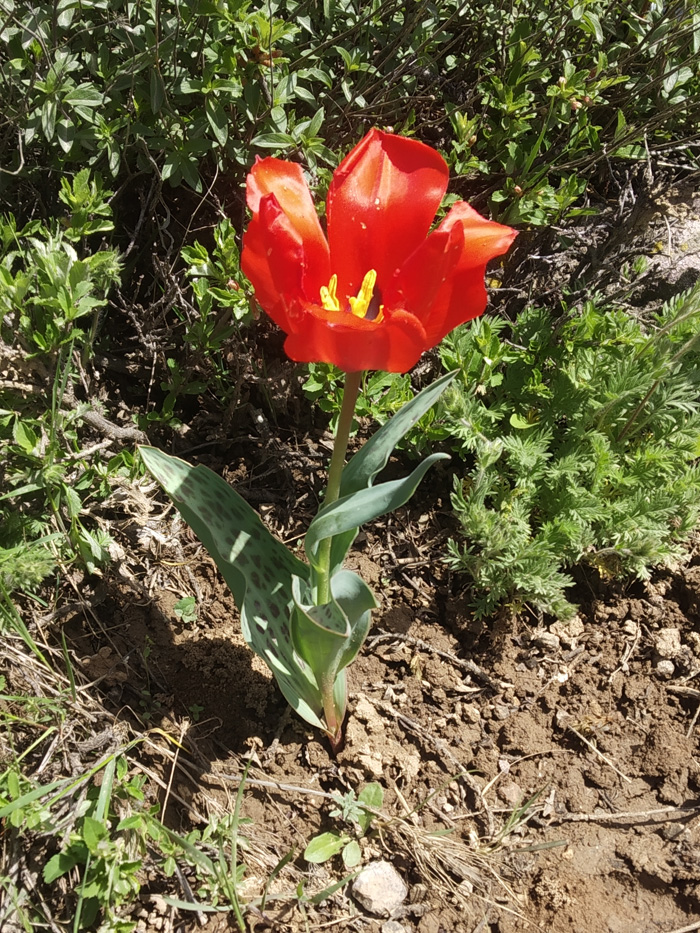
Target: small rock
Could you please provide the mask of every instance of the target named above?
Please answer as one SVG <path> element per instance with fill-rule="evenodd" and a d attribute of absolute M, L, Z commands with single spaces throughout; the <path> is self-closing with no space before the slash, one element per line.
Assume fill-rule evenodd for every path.
<path fill-rule="evenodd" d="M 675 668 L 673 662 L 667 659 L 661 659 L 656 663 L 655 670 L 658 676 L 663 679 L 669 679 L 674 676 Z"/>
<path fill-rule="evenodd" d="M 507 719 L 511 716 L 511 709 L 507 706 L 500 704 L 495 704 L 493 712 L 495 717 L 499 720 L 503 721 Z"/>
<path fill-rule="evenodd" d="M 382 925 L 381 929 L 381 933 L 406 933 L 406 928 L 402 924 L 398 922 L 393 920 L 389 920 Z"/>
<path fill-rule="evenodd" d="M 655 637 L 655 648 L 658 655 L 662 658 L 672 658 L 679 654 L 681 650 L 681 642 L 680 629 L 673 627 L 667 627 L 659 630 Z"/>
<path fill-rule="evenodd" d="M 700 633 L 695 631 L 686 632 L 686 640 L 690 646 L 692 650 L 696 656 L 700 656 Z"/>
<path fill-rule="evenodd" d="M 362 907 L 368 912 L 376 916 L 387 916 L 394 912 L 403 902 L 408 894 L 408 889 L 404 881 L 392 865 L 385 861 L 378 861 L 370 864 L 362 870 L 352 884 L 352 894 Z"/>
<path fill-rule="evenodd" d="M 632 636 L 636 636 L 638 634 L 639 626 L 634 620 L 628 620 L 623 623 L 622 629 L 624 633 Z"/>
<path fill-rule="evenodd" d="M 584 634 L 585 630 L 585 625 L 579 614 L 566 621 L 558 621 L 552 626 L 551 630 L 560 640 L 563 645 L 569 648 L 576 646 L 576 640 Z"/>
<path fill-rule="evenodd" d="M 481 711 L 475 706 L 465 705 L 463 711 L 463 717 L 465 721 L 473 724 L 478 723 L 481 719 Z"/>
<path fill-rule="evenodd" d="M 508 781 L 501 784 L 498 790 L 499 796 L 507 803 L 513 807 L 517 807 L 524 799 L 524 794 L 520 786 L 512 781 Z"/>
<path fill-rule="evenodd" d="M 559 637 L 551 632 L 544 630 L 537 630 L 532 633 L 531 640 L 533 644 L 547 651 L 558 651 L 560 647 L 560 641 Z"/>

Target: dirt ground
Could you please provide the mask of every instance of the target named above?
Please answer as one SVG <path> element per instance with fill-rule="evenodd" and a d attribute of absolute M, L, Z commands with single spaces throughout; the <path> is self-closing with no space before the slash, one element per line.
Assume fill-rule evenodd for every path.
<path fill-rule="evenodd" d="M 102 677 L 109 704 L 127 718 L 129 709 L 182 741 L 177 767 L 153 750 L 144 759 L 152 794 L 162 800 L 169 781 L 166 821 L 183 832 L 232 807 L 244 760 L 253 755 L 243 805 L 251 851 L 243 894 L 258 896 L 272 867 L 289 851 L 297 853 L 270 888 L 282 898 L 251 918 L 251 929 L 298 930 L 326 928 L 410 933 L 513 933 L 528 929 L 565 933 L 660 933 L 700 928 L 700 729 L 700 556 L 644 585 L 616 589 L 581 580 L 581 612 L 572 622 L 547 625 L 533 617 L 503 617 L 487 625 L 474 621 L 454 581 L 426 544 L 446 535 L 443 505 L 438 483 L 417 503 L 361 537 L 353 563 L 383 598 L 366 646 L 349 673 L 350 703 L 345 749 L 334 759 L 326 743 L 288 709 L 267 669 L 242 641 L 235 608 L 205 551 L 153 489 L 129 493 L 121 525 L 130 556 L 96 594 L 102 627 L 110 640 L 92 637 L 77 614 L 65 629 L 90 678 Z M 329 794 L 357 790 L 372 780 L 385 788 L 382 816 L 362 843 L 364 864 L 380 857 L 393 863 L 409 887 L 409 897 L 391 918 L 368 915 L 344 888 L 302 915 L 292 896 L 301 878 L 313 894 L 346 875 L 339 857 L 315 867 L 300 855 L 315 833 L 339 827 L 329 816 Z M 140 930 L 235 930 L 233 918 L 201 915 L 187 921 L 145 884 L 139 909 Z M 186 624 L 172 610 L 179 597 L 195 594 L 201 609 L 197 620 Z M 284 509 L 273 501 L 259 504 L 273 526 Z"/>

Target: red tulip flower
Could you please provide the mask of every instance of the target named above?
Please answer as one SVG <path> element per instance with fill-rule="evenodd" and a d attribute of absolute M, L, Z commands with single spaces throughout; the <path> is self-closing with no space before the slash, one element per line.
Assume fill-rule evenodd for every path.
<path fill-rule="evenodd" d="M 325 236 L 300 165 L 273 158 L 258 159 L 247 178 L 247 202 L 253 216 L 243 239 L 242 269 L 253 285 L 258 303 L 286 334 L 285 351 L 296 362 L 329 362 L 348 372 L 375 369 L 404 373 L 456 326 L 482 314 L 488 301 L 483 278 L 488 261 L 506 252 L 517 233 L 513 229 L 485 219 L 464 202 L 456 203 L 435 230 L 429 230 L 447 188 L 450 170 L 438 152 L 418 141 L 372 129 L 342 162 L 332 177 L 327 200 L 327 232 Z"/>

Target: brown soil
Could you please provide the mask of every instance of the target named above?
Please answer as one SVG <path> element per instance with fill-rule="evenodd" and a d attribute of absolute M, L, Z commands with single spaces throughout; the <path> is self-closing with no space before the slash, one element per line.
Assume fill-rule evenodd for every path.
<path fill-rule="evenodd" d="M 364 863 L 380 857 L 392 862 L 410 887 L 409 899 L 392 919 L 408 933 L 512 933 L 529 929 L 563 933 L 663 933 L 696 928 L 700 912 L 700 765 L 697 720 L 700 702 L 700 567 L 693 562 L 648 584 L 591 597 L 571 623 L 546 625 L 534 619 L 502 618 L 488 629 L 474 620 L 430 550 L 413 542 L 429 540 L 445 516 L 415 507 L 361 537 L 354 563 L 383 599 L 367 644 L 351 671 L 346 748 L 334 759 L 323 739 L 290 712 L 263 662 L 249 652 L 240 635 L 236 611 L 210 560 L 173 511 L 162 517 L 162 502 L 149 499 L 150 516 L 122 526 L 133 542 L 130 559 L 98 595 L 101 626 L 111 640 L 90 636 L 77 615 L 65 626 L 90 678 L 102 677 L 110 705 L 128 719 L 130 709 L 183 744 L 175 765 L 168 741 L 152 743 L 144 758 L 153 796 L 167 801 L 165 820 L 181 832 L 232 809 L 244 760 L 253 755 L 243 803 L 249 847 L 244 895 L 259 896 L 272 867 L 292 849 L 296 855 L 275 879 L 271 890 L 282 897 L 248 916 L 252 929 L 381 930 L 388 918 L 369 917 L 352 899 L 347 886 L 302 914 L 294 892 L 302 878 L 309 896 L 347 875 L 338 856 L 320 867 L 307 864 L 300 855 L 314 834 L 335 827 L 329 797 L 377 780 L 385 790 L 383 816 L 362 844 Z M 230 915 L 181 915 L 145 884 L 138 913 L 139 931 L 204 929 L 214 933 L 237 929 Z M 184 625 L 172 607 L 185 594 L 197 595 L 198 620 Z"/>

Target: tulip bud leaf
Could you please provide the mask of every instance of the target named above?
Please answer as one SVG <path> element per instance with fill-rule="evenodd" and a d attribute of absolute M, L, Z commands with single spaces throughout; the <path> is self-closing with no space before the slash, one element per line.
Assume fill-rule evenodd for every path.
<path fill-rule="evenodd" d="M 307 662 L 319 686 L 323 680 L 334 682 L 338 673 L 354 660 L 362 645 L 369 629 L 371 610 L 377 607 L 377 601 L 371 590 L 359 576 L 351 571 L 340 570 L 331 579 L 332 602 L 322 605 L 312 605 L 310 588 L 306 586 L 306 593 L 302 593 L 301 580 L 295 578 L 293 591 L 296 611 L 292 617 L 292 641 L 299 656 Z"/>
<path fill-rule="evenodd" d="M 323 704 L 316 680 L 307 664 L 295 653 L 290 634 L 290 618 L 296 610 L 292 593 L 292 580 L 308 581 L 310 569 L 269 533 L 256 513 L 234 489 L 215 473 L 202 465 L 194 467 L 153 447 L 140 447 L 140 454 L 146 466 L 173 501 L 183 517 L 200 539 L 215 562 L 231 590 L 240 613 L 242 632 L 247 643 L 268 665 L 286 699 L 299 715 L 314 726 L 323 729 Z"/>

